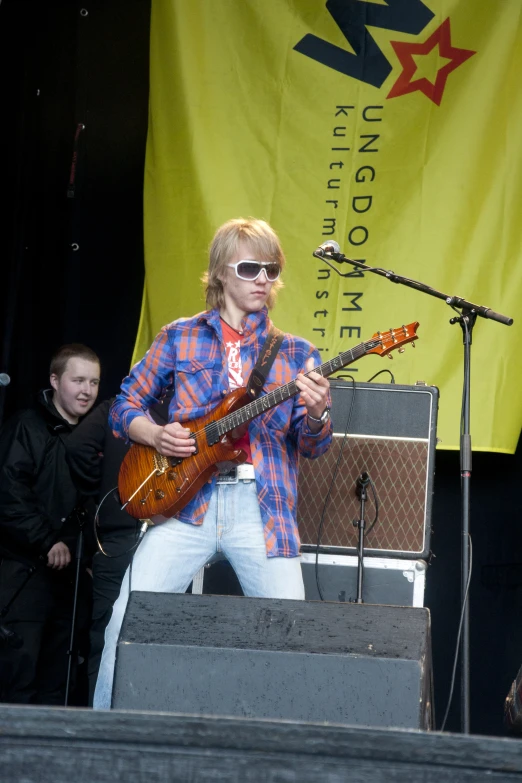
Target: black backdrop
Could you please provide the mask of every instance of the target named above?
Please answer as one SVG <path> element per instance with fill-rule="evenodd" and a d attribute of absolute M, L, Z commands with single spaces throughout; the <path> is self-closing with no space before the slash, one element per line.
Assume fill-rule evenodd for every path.
<path fill-rule="evenodd" d="M 103 369 L 102 396 L 111 395 L 128 369 L 137 330 L 143 285 L 142 190 L 147 121 L 149 0 L 93 0 L 83 4 L 74 0 L 56 0 L 42 3 L 31 0 L 5 0 L 0 7 L 3 104 L 2 141 L 4 208 L 0 249 L 3 258 L 2 315 L 3 327 L 1 371 L 8 372 L 12 379 L 5 403 L 7 412 L 26 402 L 35 389 L 46 384 L 50 354 L 64 342 L 86 342 L 100 355 Z M 74 187 L 69 186 L 74 157 Z M 77 128 L 84 125 L 75 146 Z"/>
<path fill-rule="evenodd" d="M 130 362 L 140 312 L 143 275 L 142 192 L 148 109 L 148 63 L 150 0 L 3 0 L 0 6 L 0 56 L 2 92 L 1 153 L 2 224 L 0 250 L 2 260 L 0 372 L 8 372 L 13 382 L 0 396 L 6 414 L 27 403 L 36 390 L 47 383 L 50 354 L 64 342 L 85 341 L 101 356 L 103 373 L 100 400 L 114 393 Z M 471 729 L 476 733 L 502 734 L 502 702 L 522 660 L 522 572 L 519 488 L 522 464 L 520 447 L 515 456 L 475 453 L 472 486 L 473 577 L 471 591 Z M 426 604 L 431 608 L 436 707 L 439 726 L 446 705 L 458 620 L 460 588 L 460 487 L 458 453 L 437 452 L 432 545 L 434 557 L 427 576 Z M 447 729 L 459 730 L 459 677 Z M 75 161 L 74 188 L 69 187 L 73 157 Z M 75 135 L 80 124 L 85 125 L 75 146 Z M 499 328 L 495 323 L 476 328 Z"/>

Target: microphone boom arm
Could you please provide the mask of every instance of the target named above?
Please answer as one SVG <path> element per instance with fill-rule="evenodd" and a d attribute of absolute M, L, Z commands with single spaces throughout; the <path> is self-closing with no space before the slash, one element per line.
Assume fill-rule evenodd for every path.
<path fill-rule="evenodd" d="M 392 271 L 377 267 L 372 267 L 360 261 L 346 257 L 342 252 L 334 250 L 325 250 L 322 246 L 311 254 L 320 260 L 325 262 L 338 274 L 343 277 L 348 277 L 352 273 L 342 273 L 330 263 L 330 259 L 340 263 L 347 263 L 357 268 L 385 277 L 391 282 L 409 287 L 429 295 L 444 300 L 451 308 L 466 310 L 481 317 L 499 322 L 508 326 L 513 325 L 513 318 L 496 312 L 490 308 L 470 302 L 461 297 L 446 294 L 424 283 L 398 275 Z M 328 243 L 324 244 L 329 247 Z"/>

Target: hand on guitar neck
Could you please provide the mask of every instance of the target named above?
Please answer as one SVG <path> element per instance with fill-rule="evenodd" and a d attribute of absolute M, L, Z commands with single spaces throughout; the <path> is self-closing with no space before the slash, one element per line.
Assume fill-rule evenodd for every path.
<path fill-rule="evenodd" d="M 306 369 L 307 375 L 299 374 L 296 379 L 296 384 L 300 391 L 300 395 L 307 409 L 307 413 L 316 420 L 320 418 L 327 406 L 328 402 L 329 384 L 328 380 L 316 372 L 313 372 L 314 366 L 314 362 L 311 358 L 306 361 Z M 311 432 L 316 433 L 322 428 L 322 424 L 308 419 L 308 426 Z"/>

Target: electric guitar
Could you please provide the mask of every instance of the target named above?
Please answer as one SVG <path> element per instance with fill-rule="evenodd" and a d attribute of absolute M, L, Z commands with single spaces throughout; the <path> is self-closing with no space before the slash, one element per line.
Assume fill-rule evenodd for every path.
<path fill-rule="evenodd" d="M 177 514 L 218 470 L 216 465 L 223 462 L 237 465 L 245 461 L 246 455 L 244 451 L 235 447 L 229 435 L 231 431 L 299 393 L 296 382 L 292 381 L 255 400 L 249 398 L 244 387 L 232 391 L 208 414 L 183 424 L 189 427 L 196 446 L 196 452 L 187 458 L 165 457 L 148 445 L 133 444 L 124 459 L 119 472 L 118 487 L 123 508 L 132 516 L 139 519 L 148 519 L 154 524 L 164 521 Z M 368 354 L 386 355 L 397 349 L 404 351 L 403 346 L 418 339 L 416 331 L 420 323 L 414 322 L 408 325 L 382 333 L 378 332 L 370 339 L 315 368 L 314 371 L 325 377 Z"/>

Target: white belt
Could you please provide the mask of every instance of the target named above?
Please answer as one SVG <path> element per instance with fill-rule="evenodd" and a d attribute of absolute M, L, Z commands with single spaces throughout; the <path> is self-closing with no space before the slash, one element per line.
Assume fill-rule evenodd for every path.
<path fill-rule="evenodd" d="M 255 478 L 255 473 L 253 464 L 248 463 L 244 463 L 237 466 L 237 476 L 238 480 L 251 480 Z"/>
<path fill-rule="evenodd" d="M 228 472 L 217 476 L 217 484 L 236 483 L 241 480 L 251 480 L 255 479 L 255 474 L 254 467 L 252 464 L 244 463 L 233 468 Z"/>

